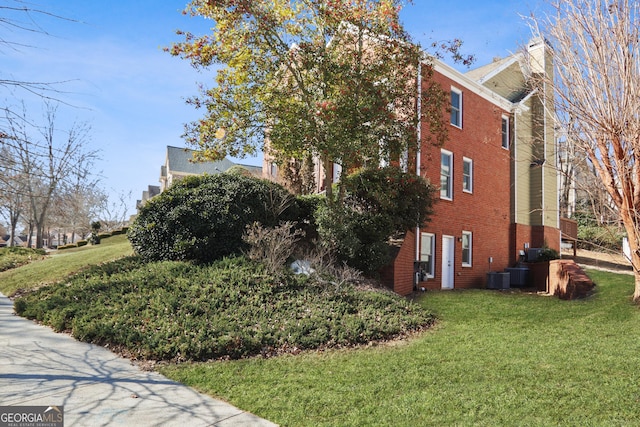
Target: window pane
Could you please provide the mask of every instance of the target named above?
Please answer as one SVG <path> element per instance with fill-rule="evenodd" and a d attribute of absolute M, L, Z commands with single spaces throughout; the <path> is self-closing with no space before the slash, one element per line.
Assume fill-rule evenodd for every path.
<path fill-rule="evenodd" d="M 472 161 L 469 159 L 465 159 L 463 162 L 463 190 L 469 192 L 473 191 L 472 190 Z"/>
<path fill-rule="evenodd" d="M 451 198 L 451 154 L 441 153 L 441 197 Z"/>
<path fill-rule="evenodd" d="M 472 238 L 472 234 L 467 232 L 463 232 L 462 237 L 462 264 L 466 266 L 470 266 L 471 264 Z"/>
<path fill-rule="evenodd" d="M 421 244 L 421 248 L 420 261 L 426 264 L 425 271 L 429 276 L 433 276 L 434 272 L 434 252 L 435 236 L 431 234 L 426 233 L 422 233 Z"/>
<path fill-rule="evenodd" d="M 509 120 L 506 118 L 502 118 L 502 147 L 507 148 L 509 147 Z"/>
<path fill-rule="evenodd" d="M 460 126 L 461 122 L 460 118 L 461 106 L 461 94 L 457 92 L 452 90 L 451 93 L 451 124 L 458 126 Z"/>

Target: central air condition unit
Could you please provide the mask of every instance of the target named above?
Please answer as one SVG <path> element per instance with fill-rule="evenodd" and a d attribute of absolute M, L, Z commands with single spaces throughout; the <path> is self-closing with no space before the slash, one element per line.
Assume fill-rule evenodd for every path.
<path fill-rule="evenodd" d="M 510 274 L 503 272 L 488 272 L 487 275 L 487 289 L 509 289 L 510 285 Z"/>
<path fill-rule="evenodd" d="M 512 268 L 507 268 L 504 270 L 510 274 L 510 287 L 526 287 L 528 278 L 529 270 L 528 268 L 518 267 L 514 267 Z"/>
<path fill-rule="evenodd" d="M 541 248 L 529 248 L 527 252 L 527 262 L 535 262 L 537 261 L 539 256 L 543 249 Z"/>

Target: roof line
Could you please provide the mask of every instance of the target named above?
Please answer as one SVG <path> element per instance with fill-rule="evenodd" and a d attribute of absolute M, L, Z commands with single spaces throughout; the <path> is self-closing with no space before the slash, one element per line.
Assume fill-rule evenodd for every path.
<path fill-rule="evenodd" d="M 433 65 L 435 70 L 448 78 L 465 86 L 478 95 L 489 101 L 495 105 L 507 111 L 511 112 L 515 106 L 515 104 L 501 96 L 456 70 L 452 67 L 436 59 L 432 59 L 431 62 L 423 61 L 424 65 Z"/>

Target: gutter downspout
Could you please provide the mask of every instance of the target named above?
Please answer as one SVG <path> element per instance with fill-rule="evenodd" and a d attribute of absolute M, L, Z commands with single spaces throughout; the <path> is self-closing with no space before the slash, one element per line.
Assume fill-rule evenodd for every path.
<path fill-rule="evenodd" d="M 420 60 L 418 64 L 417 87 L 417 112 L 418 116 L 417 131 L 417 139 L 416 162 L 416 175 L 421 176 L 421 122 L 422 88 L 421 90 L 422 82 L 422 61 Z M 420 224 L 417 224 L 415 232 L 415 260 L 420 261 Z M 417 287 L 417 280 L 415 284 Z"/>

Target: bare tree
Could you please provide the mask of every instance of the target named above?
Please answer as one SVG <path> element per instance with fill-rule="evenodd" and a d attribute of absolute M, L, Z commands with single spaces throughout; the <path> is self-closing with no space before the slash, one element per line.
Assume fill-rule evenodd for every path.
<path fill-rule="evenodd" d="M 55 193 L 47 221 L 48 227 L 53 229 L 58 235 L 58 242 L 61 237 L 71 233 L 71 243 L 75 242 L 77 236 L 86 236 L 91 229 L 90 224 L 99 217 L 99 212 L 102 201 L 105 196 L 103 191 L 98 187 L 99 181 L 91 176 L 84 173 L 75 176 L 61 183 L 59 190 Z"/>
<path fill-rule="evenodd" d="M 131 197 L 131 192 L 126 193 L 122 192 L 119 193 L 116 200 L 110 199 L 103 191 L 97 201 L 99 203 L 97 215 L 102 225 L 102 230 L 109 231 L 120 229 L 125 226 L 128 222 L 127 216 L 129 200 Z"/>
<path fill-rule="evenodd" d="M 628 236 L 635 279 L 634 301 L 640 302 L 640 161 L 640 24 L 640 3 L 632 0 L 550 0 L 553 12 L 539 19 L 534 18 L 533 23 L 552 46 L 555 71 L 555 81 L 544 81 L 540 84 L 553 85 L 556 97 L 556 110 L 569 134 L 568 140 L 589 160 L 616 210 Z"/>
<path fill-rule="evenodd" d="M 16 169 L 25 180 L 25 187 L 23 196 L 27 197 L 32 222 L 36 232 L 36 247 L 42 247 L 44 242 L 44 234 L 47 215 L 57 190 L 66 182 L 73 182 L 88 177 L 93 163 L 97 157 L 97 151 L 86 151 L 88 141 L 89 129 L 88 125 L 76 124 L 68 131 L 58 131 L 55 125 L 57 106 L 45 103 L 44 124 L 40 127 L 30 123 L 23 108 L 23 115 L 17 116 L 9 109 L 5 109 L 6 114 L 7 132 L 2 140 L 5 149 L 11 150 L 15 159 Z"/>
<path fill-rule="evenodd" d="M 9 227 L 9 237 L 8 246 L 14 246 L 17 226 L 24 213 L 25 208 L 26 180 L 24 175 L 19 168 L 11 150 L 5 145 L 3 135 L 0 133 L 0 215 L 5 218 Z"/>
<path fill-rule="evenodd" d="M 45 35 L 50 35 L 39 22 L 48 19 L 53 19 L 74 22 L 78 21 L 64 17 L 43 9 L 38 8 L 34 3 L 18 0 L 9 0 L 0 5 L 0 53 L 5 49 L 19 50 L 26 48 L 33 48 L 34 46 L 18 41 L 19 37 L 12 39 L 6 36 L 7 33 L 37 33 Z M 61 93 L 60 85 L 64 81 L 25 81 L 0 73 L 0 87 L 11 90 L 20 89 L 36 95 L 45 99 L 56 99 L 57 95 Z"/>

